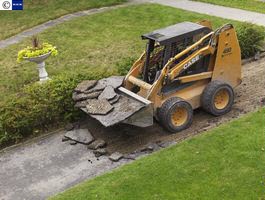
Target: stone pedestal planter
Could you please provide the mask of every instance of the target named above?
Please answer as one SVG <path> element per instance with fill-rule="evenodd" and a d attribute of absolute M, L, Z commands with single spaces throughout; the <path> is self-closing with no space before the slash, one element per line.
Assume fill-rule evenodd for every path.
<path fill-rule="evenodd" d="M 51 54 L 51 52 L 48 53 L 37 57 L 28 58 L 24 58 L 24 59 L 29 61 L 32 62 L 36 63 L 38 65 L 39 75 L 40 82 L 44 81 L 49 80 L 48 74 L 45 68 L 45 61 Z"/>

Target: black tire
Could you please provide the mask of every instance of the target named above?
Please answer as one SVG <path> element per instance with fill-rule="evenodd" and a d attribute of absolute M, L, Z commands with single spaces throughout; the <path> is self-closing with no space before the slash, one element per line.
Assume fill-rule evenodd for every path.
<path fill-rule="evenodd" d="M 209 83 L 204 90 L 201 99 L 201 104 L 203 109 L 207 112 L 215 116 L 218 116 L 223 115 L 229 112 L 231 109 L 234 102 L 234 92 L 232 87 L 228 84 L 222 81 L 221 81 L 216 80 Z M 223 106 L 225 107 L 220 106 L 218 109 L 217 105 L 216 100 L 215 100 L 217 96 L 221 91 L 225 93 L 226 93 L 225 98 L 223 98 L 227 100 L 220 99 L 223 100 Z M 220 103 L 219 101 L 220 105 L 222 102 Z"/>
<path fill-rule="evenodd" d="M 174 133 L 177 132 L 181 131 L 189 127 L 192 123 L 193 115 L 193 111 L 192 107 L 189 103 L 182 99 L 177 97 L 172 97 L 164 102 L 158 112 L 158 117 L 161 125 L 170 132 Z M 175 124 L 173 118 L 172 120 L 172 115 L 175 113 L 178 108 L 180 108 L 185 112 L 185 116 L 183 124 L 179 125 L 177 125 Z"/>

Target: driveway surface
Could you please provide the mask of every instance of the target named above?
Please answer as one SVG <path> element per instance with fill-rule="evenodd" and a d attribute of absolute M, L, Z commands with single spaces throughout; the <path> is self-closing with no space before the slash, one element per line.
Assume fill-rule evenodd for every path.
<path fill-rule="evenodd" d="M 163 5 L 165 5 L 186 10 L 204 14 L 230 19 L 240 21 L 244 21 L 252 23 L 263 26 L 265 26 L 265 14 L 258 13 L 239 9 L 233 8 L 204 3 L 186 0 L 146 0 L 146 1 Z"/>
<path fill-rule="evenodd" d="M 106 157 L 101 157 L 97 160 L 91 150 L 88 150 L 86 146 L 81 144 L 71 145 L 67 142 L 61 142 L 64 131 L 62 131 L 55 134 L 52 134 L 44 138 L 37 139 L 28 144 L 20 145 L 16 147 L 0 153 L 0 200 L 41 200 L 66 189 L 86 179 L 91 178 L 105 171 L 108 171 L 128 161 L 129 160 L 124 160 L 117 163 L 113 163 Z"/>

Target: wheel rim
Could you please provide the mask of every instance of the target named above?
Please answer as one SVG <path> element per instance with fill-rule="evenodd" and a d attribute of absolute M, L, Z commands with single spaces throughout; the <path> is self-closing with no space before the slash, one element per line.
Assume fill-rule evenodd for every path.
<path fill-rule="evenodd" d="M 186 108 L 182 107 L 177 107 L 179 108 L 176 108 L 174 112 L 173 112 L 171 116 L 172 122 L 174 126 L 181 126 L 186 123 L 186 122 L 188 118 L 188 112 Z"/>
<path fill-rule="evenodd" d="M 229 99 L 230 97 L 228 91 L 226 89 L 222 89 L 218 91 L 215 96 L 214 100 L 214 104 L 217 109 L 221 110 L 225 108 L 229 103 Z"/>

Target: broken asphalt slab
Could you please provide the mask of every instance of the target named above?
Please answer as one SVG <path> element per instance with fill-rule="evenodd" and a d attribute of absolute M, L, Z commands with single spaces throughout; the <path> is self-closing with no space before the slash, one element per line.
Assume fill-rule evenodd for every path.
<path fill-rule="evenodd" d="M 135 113 L 145 107 L 146 106 L 142 103 L 131 98 L 129 98 L 125 96 L 120 96 L 120 97 L 119 101 L 112 105 L 114 108 L 113 110 L 105 115 L 90 114 L 91 117 L 96 119 L 96 120 L 100 121 L 100 123 L 106 127 L 111 126 L 120 122 L 128 118 Z M 84 109 L 81 109 L 86 112 L 88 112 Z"/>
<path fill-rule="evenodd" d="M 70 143 L 70 144 L 74 144 L 74 143 L 75 142 L 83 144 L 86 144 L 87 145 L 94 141 L 94 137 L 92 135 L 88 130 L 89 129 L 73 129 L 75 130 L 67 131 L 64 136 L 66 138 L 70 138 L 68 139 L 72 140 Z M 72 142 L 72 141 L 74 141 L 74 142 Z"/>
<path fill-rule="evenodd" d="M 104 99 L 100 100 L 96 99 L 89 99 L 91 100 L 87 100 L 87 104 L 85 109 L 83 109 L 86 113 L 96 115 L 105 115 L 109 113 L 111 111 L 112 111 L 114 107 L 107 101 L 109 100 Z"/>
<path fill-rule="evenodd" d="M 115 89 L 116 89 L 122 85 L 124 78 L 124 76 L 113 76 L 99 80 L 106 86 L 111 86 Z"/>
<path fill-rule="evenodd" d="M 113 76 L 99 80 L 95 86 L 89 90 L 85 91 L 85 93 L 91 93 L 97 91 L 103 91 L 107 86 L 111 86 L 112 87 L 115 89 L 121 86 L 123 82 L 124 78 L 124 76 Z"/>
<path fill-rule="evenodd" d="M 99 100 L 105 99 L 110 100 L 114 99 L 117 95 L 112 86 L 107 86 L 98 97 Z"/>
<path fill-rule="evenodd" d="M 90 89 L 94 87 L 96 85 L 97 81 L 95 80 L 87 80 L 83 81 L 77 85 L 77 87 L 75 89 L 76 92 L 80 93 L 85 92 L 85 91 Z"/>
<path fill-rule="evenodd" d="M 101 93 L 100 91 L 96 91 L 98 92 L 87 93 L 89 94 L 81 93 L 73 93 L 72 99 L 75 101 L 80 101 L 84 100 L 97 98 Z"/>
<path fill-rule="evenodd" d="M 105 141 L 101 139 L 96 139 L 96 140 L 92 142 L 92 143 L 87 146 L 88 149 L 96 150 L 96 149 L 105 147 L 107 145 Z"/>
<path fill-rule="evenodd" d="M 83 93 L 79 93 L 75 92 L 73 94 L 73 100 L 76 101 L 75 107 L 79 108 L 88 114 L 93 118 L 99 120 L 105 127 L 110 126 L 122 121 L 126 119 L 139 110 L 145 106 L 142 103 L 124 96 L 123 97 L 116 93 L 115 89 L 119 88 L 122 84 L 125 76 L 111 76 L 111 77 L 100 79 L 97 83 L 89 81 L 84 81 L 78 85 L 75 91 L 83 91 Z M 84 89 L 89 88 L 88 91 Z"/>
<path fill-rule="evenodd" d="M 93 150 L 93 152 L 95 156 L 95 157 L 99 158 L 98 157 L 108 154 L 108 152 L 106 148 L 98 148 L 100 149 Z"/>
<path fill-rule="evenodd" d="M 114 162 L 118 162 L 119 160 L 123 158 L 123 154 L 122 154 L 118 152 L 114 152 L 116 153 L 112 153 L 109 157 L 110 160 Z"/>

